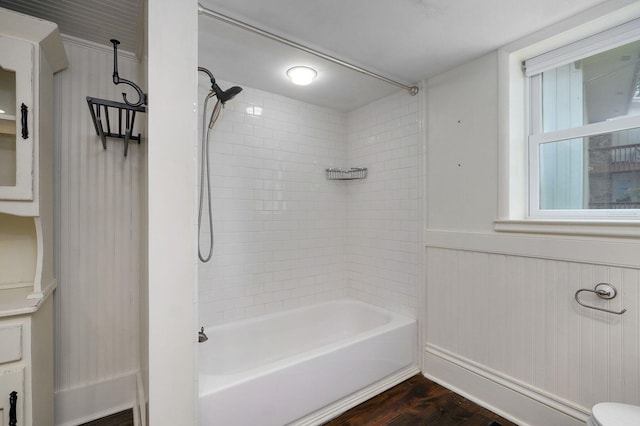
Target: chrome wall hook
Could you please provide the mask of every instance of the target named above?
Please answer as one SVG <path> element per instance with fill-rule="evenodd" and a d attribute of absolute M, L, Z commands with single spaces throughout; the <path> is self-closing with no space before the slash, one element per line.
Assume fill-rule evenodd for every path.
<path fill-rule="evenodd" d="M 578 304 L 582 306 L 587 308 L 601 311 L 613 314 L 620 315 L 626 312 L 626 309 L 622 309 L 621 311 L 614 311 L 584 304 L 579 298 L 579 294 L 582 292 L 590 292 L 595 294 L 599 297 L 603 299 L 609 300 L 615 298 L 617 294 L 617 289 L 613 285 L 606 283 L 600 283 L 595 286 L 594 290 L 586 289 L 581 289 L 575 292 L 575 299 Z"/>

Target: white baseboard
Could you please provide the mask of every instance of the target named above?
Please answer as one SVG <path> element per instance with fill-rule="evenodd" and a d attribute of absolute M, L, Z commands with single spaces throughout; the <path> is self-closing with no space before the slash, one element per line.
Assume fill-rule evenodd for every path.
<path fill-rule="evenodd" d="M 137 391 L 136 406 L 134 409 L 134 426 L 147 426 L 146 413 L 147 402 L 145 390 L 143 383 L 142 377 L 142 373 L 138 370 L 136 373 L 136 383 Z"/>
<path fill-rule="evenodd" d="M 427 344 L 425 351 L 423 374 L 428 378 L 507 419 L 521 426 L 531 425 L 578 426 L 584 426 L 588 415 L 585 409 L 539 389 L 534 388 L 526 384 L 432 345 Z"/>
<path fill-rule="evenodd" d="M 59 391 L 55 393 L 55 426 L 73 426 L 87 422 L 134 407 L 137 401 L 137 386 L 136 372 L 131 372 L 124 375 L 98 382 Z"/>
<path fill-rule="evenodd" d="M 313 426 L 322 424 L 334 418 L 365 401 L 385 391 L 411 377 L 419 373 L 420 369 L 414 365 L 405 368 L 365 388 L 334 403 L 291 423 L 289 426 Z"/>

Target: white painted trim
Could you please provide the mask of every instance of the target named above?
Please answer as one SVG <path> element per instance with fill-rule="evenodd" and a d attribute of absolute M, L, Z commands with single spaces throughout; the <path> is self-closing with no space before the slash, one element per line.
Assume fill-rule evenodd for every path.
<path fill-rule="evenodd" d="M 405 368 L 361 390 L 319 410 L 291 423 L 289 426 L 311 426 L 323 424 L 352 408 L 385 391 L 419 373 L 420 373 L 419 367 L 414 365 Z"/>
<path fill-rule="evenodd" d="M 44 241 L 43 234 L 42 217 L 35 217 L 34 222 L 36 233 L 37 248 L 36 263 L 36 267 L 34 277 L 34 293 L 38 295 L 42 294 L 43 288 L 42 279 L 42 275 L 44 259 Z M 30 294 L 29 298 L 33 297 Z"/>
<path fill-rule="evenodd" d="M 131 372 L 124 375 L 99 382 L 56 392 L 54 397 L 55 401 L 55 426 L 72 426 L 88 422 L 124 410 L 133 408 L 136 404 L 136 372 Z"/>
<path fill-rule="evenodd" d="M 66 34 L 62 34 L 61 36 L 64 44 L 69 44 L 103 53 L 113 55 L 113 46 L 100 44 Z M 134 61 L 139 62 L 137 55 L 133 53 L 119 48 L 118 51 L 118 60 L 125 59 Z M 105 40 L 105 42 L 109 42 L 109 40 Z"/>
<path fill-rule="evenodd" d="M 525 217 L 528 209 L 528 183 L 525 171 L 528 163 L 528 153 L 526 139 L 528 132 L 528 122 L 526 118 L 529 113 L 527 94 L 527 85 L 528 81 L 523 78 L 521 70 L 521 63 L 519 59 L 505 50 L 498 50 L 498 186 L 498 212 L 499 218 Z"/>
<path fill-rule="evenodd" d="M 135 426 L 147 426 L 146 417 L 146 406 L 147 402 L 142 377 L 141 371 L 137 371 L 136 374 L 137 398 L 137 405 L 134 411 L 134 418 Z"/>
<path fill-rule="evenodd" d="M 133 426 L 141 426 L 140 414 L 139 409 L 139 405 L 138 401 L 136 401 L 136 405 L 133 408 Z"/>
<path fill-rule="evenodd" d="M 418 102 L 418 132 L 419 174 L 418 184 L 420 197 L 418 217 L 422 218 L 419 239 L 418 256 L 418 283 L 426 283 L 426 249 L 423 243 L 425 240 L 425 231 L 428 227 L 428 215 L 426 214 L 428 206 L 428 174 L 426 173 L 428 161 L 428 129 L 427 125 L 428 113 L 428 85 L 426 80 L 422 80 L 419 85 Z M 420 349 L 426 342 L 427 337 L 426 332 L 427 317 L 426 302 L 427 298 L 426 291 L 426 285 L 418 285 L 418 344 L 416 348 L 418 364 L 422 370 L 424 366 L 423 354 Z"/>
<path fill-rule="evenodd" d="M 489 368 L 483 365 L 434 345 L 426 344 L 425 351 L 430 354 L 436 356 L 461 367 L 471 372 L 487 379 L 499 385 L 503 386 L 553 409 L 561 412 L 580 421 L 586 421 L 589 411 L 583 407 L 558 397 L 541 389 L 536 388 L 526 383 Z"/>
<path fill-rule="evenodd" d="M 498 147 L 498 218 L 503 219 L 524 219 L 528 213 L 528 154 L 525 137 L 529 133 L 526 125 L 525 114 L 530 113 L 527 109 L 528 102 L 525 98 L 525 78 L 521 66 L 523 61 L 585 38 L 640 17 L 640 2 L 632 0 L 610 0 L 588 9 L 569 18 L 511 43 L 498 50 Z"/>
<path fill-rule="evenodd" d="M 64 50 L 59 42 L 59 32 L 58 27 L 55 23 L 3 8 L 0 17 L 0 25 L 3 35 L 25 40 L 40 45 L 47 60 L 51 64 L 53 73 L 55 73 L 67 67 L 68 65 Z"/>
<path fill-rule="evenodd" d="M 601 237 L 632 238 L 640 238 L 640 221 L 636 220 L 622 220 L 618 221 L 594 220 L 499 220 L 494 222 L 494 229 L 499 232 L 510 232 L 544 234 L 571 235 Z"/>
<path fill-rule="evenodd" d="M 527 257 L 596 264 L 636 268 L 640 268 L 640 257 L 638 251 L 640 244 L 636 239 L 593 238 L 567 235 L 552 236 L 548 235 L 537 235 L 482 233 L 461 232 L 441 230 L 426 230 L 426 246 L 430 247 Z"/>
<path fill-rule="evenodd" d="M 640 16 L 640 3 L 635 0 L 609 0 L 541 30 L 506 45 L 503 49 L 511 53 L 516 53 L 522 60 L 533 57 L 593 35 L 594 34 L 625 23 Z"/>
<path fill-rule="evenodd" d="M 43 301 L 47 299 L 57 287 L 57 279 L 53 279 L 43 288 L 42 288 L 40 292 L 33 292 L 28 295 L 26 299 L 41 299 L 36 306 L 36 310 L 43 302 Z"/>
<path fill-rule="evenodd" d="M 510 378 L 506 379 L 492 374 L 488 370 L 466 363 L 464 359 L 439 351 L 434 347 L 427 347 L 425 351 L 428 369 L 425 373 L 426 377 L 479 405 L 521 426 L 533 425 L 576 426 L 583 426 L 587 416 L 581 406 L 578 410 L 571 405 L 566 405 L 557 398 L 550 399 L 543 393 L 535 392 L 518 386 L 517 380 Z M 556 409 L 560 407 L 563 411 Z"/>
<path fill-rule="evenodd" d="M 532 134 L 529 138 L 530 144 L 537 148 L 538 145 L 551 142 L 561 141 L 585 137 L 587 136 L 598 135 L 631 129 L 640 127 L 640 116 L 624 116 L 610 121 L 606 121 L 588 124 L 582 126 L 550 132 L 537 134 Z"/>
<path fill-rule="evenodd" d="M 196 177 L 197 173 L 197 158 L 196 151 L 198 130 L 197 95 L 198 24 L 197 0 L 168 1 L 160 0 L 147 0 L 147 31 L 148 49 L 146 57 L 148 91 L 152 96 L 147 115 L 148 135 L 149 144 L 146 144 L 147 200 L 147 226 L 145 231 L 147 254 L 148 300 L 148 389 L 149 408 L 148 423 L 154 425 L 197 425 L 198 388 L 196 356 L 197 334 L 197 290 L 198 286 Z M 167 194 L 172 194 L 172 203 L 167 203 Z"/>
<path fill-rule="evenodd" d="M 617 26 L 606 31 L 597 33 L 591 36 L 528 59 L 525 65 L 526 69 L 525 74 L 528 77 L 540 73 L 549 69 L 559 67 L 586 57 L 594 55 L 637 40 L 640 36 L 640 29 L 638 20 L 636 19 Z"/>

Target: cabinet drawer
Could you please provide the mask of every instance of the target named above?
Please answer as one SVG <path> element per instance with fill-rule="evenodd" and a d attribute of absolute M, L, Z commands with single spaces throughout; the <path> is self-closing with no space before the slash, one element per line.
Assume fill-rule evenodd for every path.
<path fill-rule="evenodd" d="M 22 360 L 22 326 L 18 324 L 19 325 L 4 326 L 0 326 L 0 364 Z"/>

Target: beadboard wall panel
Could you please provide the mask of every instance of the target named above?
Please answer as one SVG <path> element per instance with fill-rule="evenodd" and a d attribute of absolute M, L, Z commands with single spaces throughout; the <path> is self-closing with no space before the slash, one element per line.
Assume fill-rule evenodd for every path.
<path fill-rule="evenodd" d="M 593 404 L 604 401 L 615 401 L 640 405 L 640 269 L 634 268 L 474 251 L 429 247 L 427 251 L 427 353 L 497 380 L 504 380 L 508 388 L 526 389 L 537 400 L 549 400 L 568 416 L 583 420 Z M 595 306 L 616 310 L 628 309 L 624 315 L 618 316 L 584 308 L 575 303 L 574 293 L 581 288 L 592 288 L 599 282 L 609 282 L 619 290 L 619 296 L 610 301 L 601 300 L 589 293 L 581 293 L 581 300 Z M 438 375 L 437 371 L 426 371 Z"/>
<path fill-rule="evenodd" d="M 64 43 L 71 66 L 55 77 L 56 122 L 55 145 L 56 234 L 57 248 L 56 268 L 59 285 L 55 295 L 55 346 L 56 350 L 55 385 L 57 394 L 87 386 L 95 386 L 139 369 L 139 287 L 141 252 L 140 234 L 141 162 L 137 144 L 130 145 L 127 159 L 123 155 L 122 140 L 108 139 L 106 151 L 95 132 L 85 98 L 89 96 L 121 101 L 121 92 L 129 91 L 112 83 L 113 53 L 109 48 L 66 37 Z M 119 72 L 122 77 L 135 79 L 138 74 L 138 63 L 129 53 L 119 52 Z M 96 400 L 93 412 L 109 411 Z M 144 128 L 144 113 L 136 118 L 138 128 Z M 61 423 L 66 413 L 57 412 L 57 423 Z"/>

